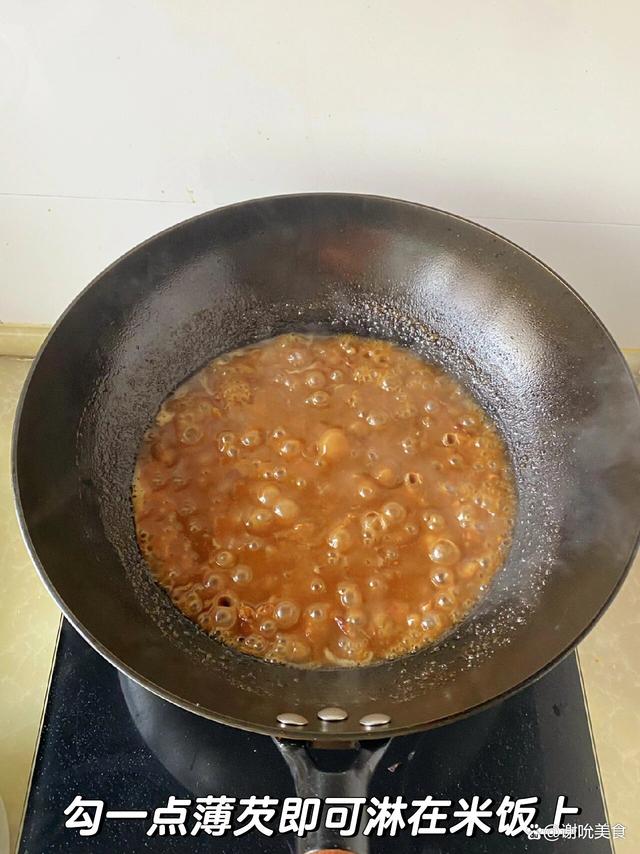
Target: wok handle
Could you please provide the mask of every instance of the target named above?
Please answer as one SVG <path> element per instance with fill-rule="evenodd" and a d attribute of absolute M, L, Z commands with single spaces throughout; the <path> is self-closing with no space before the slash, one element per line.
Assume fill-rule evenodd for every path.
<path fill-rule="evenodd" d="M 296 838 L 296 854 L 369 854 L 369 841 L 362 833 L 365 809 L 361 808 L 360 817 L 355 835 L 348 837 L 340 835 L 339 829 L 325 829 L 326 798 L 361 798 L 366 799 L 370 781 L 377 765 L 388 746 L 389 740 L 372 741 L 342 745 L 338 743 L 328 746 L 318 743 L 274 739 L 292 774 L 297 794 L 301 798 L 320 798 L 322 802 L 321 820 L 318 830 L 308 832 L 305 836 Z"/>

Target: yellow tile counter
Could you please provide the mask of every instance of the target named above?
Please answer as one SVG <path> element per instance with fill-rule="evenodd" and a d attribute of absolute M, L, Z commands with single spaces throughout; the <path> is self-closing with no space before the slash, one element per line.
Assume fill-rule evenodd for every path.
<path fill-rule="evenodd" d="M 41 718 L 60 618 L 60 613 L 39 580 L 23 543 L 14 511 L 10 472 L 11 433 L 16 404 L 30 364 L 28 359 L 0 357 L 0 718 L 0 795 L 4 801 L 8 816 L 12 842 L 16 840 Z"/>

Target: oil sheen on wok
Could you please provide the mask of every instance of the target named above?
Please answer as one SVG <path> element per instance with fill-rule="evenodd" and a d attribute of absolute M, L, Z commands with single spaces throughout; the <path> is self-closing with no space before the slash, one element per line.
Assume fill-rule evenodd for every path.
<path fill-rule="evenodd" d="M 505 446 L 490 419 L 456 381 L 412 352 L 385 341 L 346 335 L 330 337 L 290 334 L 220 356 L 185 382 L 163 403 L 139 450 L 133 488 L 133 502 L 138 542 L 153 575 L 180 610 L 203 630 L 240 651 L 271 660 L 306 666 L 361 665 L 411 652 L 437 640 L 471 609 L 505 559 L 516 511 L 513 479 Z"/>

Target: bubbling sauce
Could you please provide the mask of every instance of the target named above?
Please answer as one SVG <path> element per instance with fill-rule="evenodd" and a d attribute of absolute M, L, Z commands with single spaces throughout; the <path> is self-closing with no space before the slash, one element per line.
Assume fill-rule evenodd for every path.
<path fill-rule="evenodd" d="M 133 500 L 138 542 L 153 575 L 180 610 L 203 630 L 238 650 L 270 660 L 308 666 L 361 665 L 411 652 L 437 640 L 471 609 L 504 559 L 516 508 L 513 481 L 504 443 L 486 414 L 452 378 L 410 351 L 384 341 L 346 335 L 331 337 L 289 334 L 220 356 L 186 381 L 162 405 L 141 446 L 134 479 Z"/>

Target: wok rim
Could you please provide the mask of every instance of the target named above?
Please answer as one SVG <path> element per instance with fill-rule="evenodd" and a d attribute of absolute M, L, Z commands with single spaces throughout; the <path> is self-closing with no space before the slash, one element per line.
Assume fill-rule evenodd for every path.
<path fill-rule="evenodd" d="M 113 653 L 95 637 L 74 614 L 59 594 L 41 562 L 31 539 L 21 501 L 18 468 L 18 439 L 23 409 L 32 379 L 49 342 L 83 296 L 108 273 L 122 262 L 159 238 L 204 218 L 248 205 L 289 199 L 342 198 L 354 200 L 376 200 L 426 210 L 466 224 L 489 234 L 528 257 L 549 273 L 580 303 L 603 333 L 623 367 L 640 409 L 640 393 L 627 360 L 613 337 L 598 315 L 572 286 L 551 267 L 525 248 L 495 231 L 468 218 L 431 205 L 382 195 L 344 192 L 300 192 L 251 198 L 207 210 L 162 229 L 134 246 L 98 273 L 73 299 L 52 326 L 32 362 L 20 393 L 13 421 L 11 444 L 11 480 L 16 514 L 22 538 L 40 580 L 64 616 L 85 641 L 120 672 L 157 696 L 185 710 L 218 723 L 268 736 L 305 741 L 323 741 L 342 742 L 372 740 L 403 735 L 438 728 L 490 708 L 531 685 L 550 671 L 577 647 L 606 612 L 624 584 L 640 546 L 640 519 L 638 524 L 634 542 L 625 564 L 614 587 L 599 609 L 579 634 L 546 664 L 510 688 L 487 700 L 456 713 L 434 720 L 403 726 L 388 725 L 370 730 L 355 729 L 347 732 L 334 733 L 330 730 L 309 733 L 302 727 L 267 726 L 228 716 L 182 698 L 142 675 Z"/>

